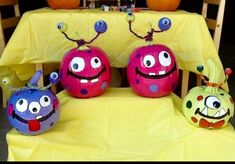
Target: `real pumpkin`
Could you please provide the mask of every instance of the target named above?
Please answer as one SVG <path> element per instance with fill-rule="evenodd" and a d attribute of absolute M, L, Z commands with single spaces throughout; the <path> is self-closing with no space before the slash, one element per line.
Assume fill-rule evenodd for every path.
<path fill-rule="evenodd" d="M 80 1 L 81 0 L 47 0 L 47 2 L 50 8 L 51 7 L 53 9 L 75 9 L 79 7 Z"/>
<path fill-rule="evenodd" d="M 182 0 L 146 0 L 147 5 L 150 10 L 161 11 L 175 11 L 178 7 L 181 1 Z"/>

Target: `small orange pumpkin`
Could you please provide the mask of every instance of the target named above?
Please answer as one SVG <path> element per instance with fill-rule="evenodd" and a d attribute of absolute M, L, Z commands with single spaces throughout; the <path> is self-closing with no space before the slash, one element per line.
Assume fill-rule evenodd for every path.
<path fill-rule="evenodd" d="M 50 8 L 51 7 L 53 9 L 74 9 L 78 8 L 80 4 L 80 0 L 47 0 L 47 2 Z"/>
<path fill-rule="evenodd" d="M 161 11 L 175 11 L 178 7 L 180 4 L 181 0 L 146 0 L 147 5 L 150 10 Z"/>

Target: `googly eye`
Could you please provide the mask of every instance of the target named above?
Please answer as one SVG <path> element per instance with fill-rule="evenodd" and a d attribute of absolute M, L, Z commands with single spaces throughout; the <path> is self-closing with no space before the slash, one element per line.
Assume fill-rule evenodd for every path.
<path fill-rule="evenodd" d="M 5 85 L 9 85 L 10 83 L 10 79 L 6 77 L 4 79 L 3 77 L 2 83 Z"/>
<path fill-rule="evenodd" d="M 155 58 L 151 55 L 148 55 L 144 57 L 143 62 L 144 66 L 148 68 L 150 68 L 154 66 L 155 62 Z"/>
<path fill-rule="evenodd" d="M 83 58 L 79 57 L 74 57 L 70 63 L 71 70 L 75 72 L 81 72 L 85 67 L 85 62 Z"/>
<path fill-rule="evenodd" d="M 28 105 L 28 101 L 25 99 L 19 99 L 16 103 L 16 109 L 20 112 L 25 112 L 27 109 Z"/>
<path fill-rule="evenodd" d="M 68 31 L 67 30 L 67 24 L 63 22 L 61 22 L 57 24 L 57 28 L 62 32 Z"/>
<path fill-rule="evenodd" d="M 164 17 L 160 19 L 158 23 L 158 27 L 163 31 L 164 31 L 168 30 L 171 26 L 171 22 L 169 18 Z"/>
<path fill-rule="evenodd" d="M 126 21 L 129 22 L 134 22 L 135 20 L 135 15 L 131 12 L 129 12 L 126 17 Z"/>
<path fill-rule="evenodd" d="M 205 101 L 205 105 L 210 108 L 213 109 L 217 109 L 221 106 L 221 102 L 220 101 L 217 97 L 213 96 L 208 96 Z"/>
<path fill-rule="evenodd" d="M 44 95 L 44 97 L 43 95 L 40 99 L 40 103 L 42 107 L 46 107 L 50 105 L 51 104 L 51 100 L 49 96 Z"/>
<path fill-rule="evenodd" d="M 101 66 L 101 62 L 99 58 L 97 57 L 93 57 L 91 60 L 91 66 L 94 68 L 99 68 Z"/>
<path fill-rule="evenodd" d="M 59 81 L 59 74 L 57 72 L 53 72 L 50 74 L 49 81 L 50 79 L 50 83 L 55 84 Z"/>
<path fill-rule="evenodd" d="M 39 113 L 41 108 L 39 103 L 37 102 L 31 102 L 29 105 L 29 110 L 32 114 L 36 114 Z"/>
<path fill-rule="evenodd" d="M 171 63 L 171 58 L 168 52 L 164 51 L 163 51 L 159 53 L 159 61 L 162 66 L 169 66 Z"/>
<path fill-rule="evenodd" d="M 102 33 L 106 32 L 107 28 L 107 25 L 105 21 L 101 20 L 100 20 L 96 22 L 94 26 L 95 31 L 98 33 Z"/>

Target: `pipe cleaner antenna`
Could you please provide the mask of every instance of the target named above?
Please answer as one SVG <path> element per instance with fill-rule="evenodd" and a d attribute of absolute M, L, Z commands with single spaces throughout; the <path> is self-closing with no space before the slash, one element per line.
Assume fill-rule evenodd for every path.
<path fill-rule="evenodd" d="M 20 88 L 11 88 L 10 86 L 11 82 L 10 84 L 10 79 L 7 77 L 3 78 L 2 82 L 9 90 L 13 91 L 17 91 L 29 88 L 30 89 L 36 89 L 45 90 L 51 87 L 52 84 L 57 84 L 59 80 L 59 76 L 57 72 L 53 72 L 51 73 L 49 78 L 50 82 L 51 83 L 46 86 L 39 88 L 38 86 L 38 82 L 43 73 L 43 71 L 42 70 L 38 70 L 33 76 L 27 84 L 27 86 L 24 86 Z"/>
<path fill-rule="evenodd" d="M 205 68 L 201 65 L 198 65 L 197 67 L 197 71 L 201 74 L 199 74 L 201 78 L 206 85 L 207 86 L 219 88 L 221 87 L 221 85 L 227 82 L 228 78 L 232 73 L 232 69 L 230 68 L 226 68 L 224 72 L 225 72 L 225 80 L 223 82 L 219 83 L 215 83 L 211 82 L 205 78 L 205 77 L 202 73 L 204 69 Z"/>
<path fill-rule="evenodd" d="M 161 18 L 158 23 L 158 28 L 159 26 L 160 30 L 156 30 L 153 28 L 151 22 L 150 25 L 150 29 L 147 33 L 147 35 L 143 36 L 141 36 L 135 32 L 134 32 L 132 28 L 132 24 L 135 20 L 135 15 L 131 12 L 129 12 L 126 17 L 126 19 L 129 24 L 129 31 L 137 37 L 141 39 L 145 39 L 145 41 L 151 41 L 149 42 L 153 41 L 153 34 L 155 33 L 159 33 L 163 32 L 167 30 L 171 27 L 171 22 L 169 18 L 165 17 Z"/>
<path fill-rule="evenodd" d="M 89 41 L 85 41 L 84 39 L 73 39 L 68 36 L 66 32 L 68 28 L 68 25 L 66 23 L 62 22 L 58 23 L 57 26 L 57 27 L 65 37 L 69 40 L 73 42 L 76 42 L 78 47 L 79 48 L 86 45 L 86 44 L 90 44 L 99 37 L 100 34 L 102 34 L 107 31 L 107 25 L 105 21 L 101 20 L 97 21 L 94 25 L 94 28 L 97 33 L 96 36 Z M 78 34 L 77 31 L 76 33 Z"/>

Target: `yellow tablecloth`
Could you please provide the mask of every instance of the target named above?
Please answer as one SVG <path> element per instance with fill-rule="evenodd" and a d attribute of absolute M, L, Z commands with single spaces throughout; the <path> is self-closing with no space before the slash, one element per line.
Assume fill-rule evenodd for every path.
<path fill-rule="evenodd" d="M 113 12 L 104 12 L 99 9 L 93 10 L 53 10 L 49 8 L 44 8 L 36 10 L 26 12 L 22 17 L 20 22 L 1 57 L 0 62 L 0 66 L 9 65 L 16 73 L 20 79 L 25 80 L 30 78 L 34 72 L 34 67 L 31 63 L 49 63 L 60 62 L 67 51 L 71 48 L 76 47 L 76 43 L 67 40 L 57 29 L 57 23 L 62 21 L 68 24 L 67 34 L 73 38 L 82 38 L 86 40 L 93 38 L 96 34 L 93 27 L 96 21 L 101 19 L 106 21 L 109 29 L 90 45 L 98 46 L 106 52 L 110 60 L 112 66 L 117 67 L 125 67 L 127 63 L 130 53 L 137 47 L 145 44 L 145 41 L 138 38 L 129 32 L 128 25 L 126 21 L 126 13 L 117 11 Z M 222 81 L 224 80 L 223 67 L 204 19 L 201 15 L 184 11 L 166 12 L 160 12 L 144 10 L 135 14 L 136 18 L 133 24 L 133 30 L 141 35 L 146 35 L 151 22 L 154 28 L 158 30 L 158 21 L 163 17 L 167 17 L 171 19 L 172 23 L 172 27 L 168 31 L 154 35 L 154 43 L 159 43 L 164 44 L 171 48 L 175 55 L 180 68 L 191 71 L 196 72 L 196 65 L 203 64 L 205 68 L 204 75 L 208 75 L 210 71 L 206 63 L 206 59 L 213 59 L 219 71 L 218 73 Z M 20 64 L 17 68 L 14 67 Z M 22 65 L 28 65 L 23 67 Z"/>
<path fill-rule="evenodd" d="M 146 98 L 135 95 L 130 88 L 109 88 L 103 95 L 95 98 L 85 99 L 80 99 L 72 98 L 63 91 L 58 94 L 61 104 L 61 116 L 58 123 L 49 131 L 43 134 L 36 136 L 23 136 L 14 129 L 7 133 L 8 150 L 9 152 L 8 161 L 26 161 L 51 160 L 55 161 L 66 160 L 86 160 L 90 161 L 95 160 L 103 161 L 110 160 L 157 160 L 174 161 L 178 160 L 227 161 L 235 161 L 235 135 L 233 127 L 230 125 L 222 129 L 216 130 L 212 130 L 197 128 L 188 123 L 179 110 L 181 103 L 174 94 L 161 98 Z"/>

